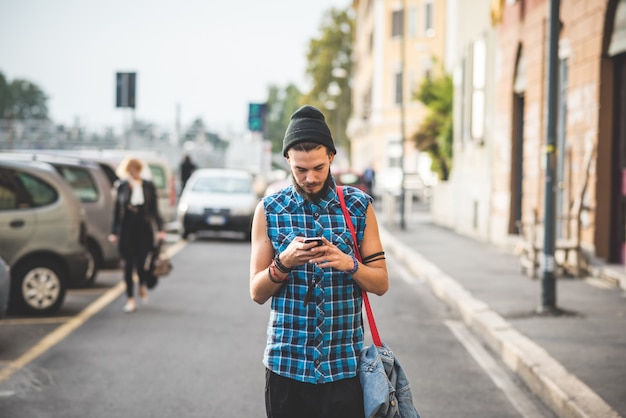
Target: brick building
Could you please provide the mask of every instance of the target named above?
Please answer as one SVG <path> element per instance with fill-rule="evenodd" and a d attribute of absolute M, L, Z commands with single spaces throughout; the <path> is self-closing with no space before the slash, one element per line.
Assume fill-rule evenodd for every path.
<path fill-rule="evenodd" d="M 452 19 L 448 21 L 448 32 L 457 36 L 448 45 L 454 48 L 447 52 L 449 70 L 455 73 L 455 152 L 453 173 L 450 181 L 437 187 L 434 194 L 433 213 L 439 222 L 468 235 L 498 243 L 507 243 L 519 232 L 519 221 L 543 220 L 546 191 L 546 117 L 549 0 L 505 0 L 471 3 L 483 15 L 481 20 L 458 25 L 471 12 L 463 1 L 448 1 L 449 15 L 457 18 L 455 31 L 450 30 Z M 557 187 L 555 193 L 557 238 L 579 242 L 585 265 L 592 271 L 599 265 L 599 272 L 624 263 L 626 214 L 626 0 L 562 0 L 560 8 L 560 29 L 558 55 L 558 111 L 554 121 L 557 129 L 555 160 Z M 486 81 L 481 86 L 472 75 L 477 68 Z M 475 99 L 477 89 L 485 97 L 480 101 Z M 536 231 L 542 235 L 540 223 Z"/>

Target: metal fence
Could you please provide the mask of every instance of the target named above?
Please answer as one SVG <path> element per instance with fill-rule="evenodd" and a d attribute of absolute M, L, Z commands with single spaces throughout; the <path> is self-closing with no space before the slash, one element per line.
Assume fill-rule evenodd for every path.
<path fill-rule="evenodd" d="M 76 127 L 69 128 L 61 125 L 56 125 L 50 121 L 42 120 L 20 120 L 0 119 L 0 150 L 39 149 L 67 149 L 82 148 L 89 146 L 100 148 L 114 148 L 119 146 L 120 138 L 114 134 L 112 129 L 101 132 L 88 132 L 86 128 Z"/>
<path fill-rule="evenodd" d="M 175 170 L 182 159 L 183 155 L 190 151 L 174 140 L 173 134 L 165 129 L 152 126 L 141 126 L 121 134 L 116 132 L 111 128 L 99 130 L 90 130 L 85 127 L 68 127 L 45 120 L 16 120 L 0 119 L 0 151 L 29 150 L 41 151 L 94 149 L 99 150 L 129 150 L 129 154 L 134 150 L 150 150 L 159 154 L 168 162 L 171 168 Z M 225 160 L 225 151 L 212 148 L 210 143 L 200 140 L 193 144 L 192 157 L 199 167 L 222 167 Z"/>

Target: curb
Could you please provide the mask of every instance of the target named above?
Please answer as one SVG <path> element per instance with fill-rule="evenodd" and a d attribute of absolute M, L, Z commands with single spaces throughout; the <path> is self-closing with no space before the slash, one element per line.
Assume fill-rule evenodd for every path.
<path fill-rule="evenodd" d="M 467 326 L 489 346 L 501 359 L 527 386 L 535 394 L 559 417 L 586 418 L 622 418 L 604 400 L 575 376 L 570 373 L 541 347 L 515 329 L 512 325 L 483 302 L 475 298 L 456 281 L 441 271 L 438 267 L 397 239 L 383 226 L 379 226 L 381 239 L 385 248 L 413 274 L 420 278 L 425 279 L 436 296 L 458 312 Z"/>

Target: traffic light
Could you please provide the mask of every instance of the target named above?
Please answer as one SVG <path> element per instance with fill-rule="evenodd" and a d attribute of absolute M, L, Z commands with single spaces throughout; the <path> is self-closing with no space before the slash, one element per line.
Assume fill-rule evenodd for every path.
<path fill-rule="evenodd" d="M 249 103 L 248 128 L 249 130 L 255 132 L 264 132 L 265 128 L 265 122 L 268 104 L 264 103 Z"/>
<path fill-rule="evenodd" d="M 116 107 L 123 107 L 136 108 L 136 73 L 124 73 L 118 72 L 116 75 Z"/>

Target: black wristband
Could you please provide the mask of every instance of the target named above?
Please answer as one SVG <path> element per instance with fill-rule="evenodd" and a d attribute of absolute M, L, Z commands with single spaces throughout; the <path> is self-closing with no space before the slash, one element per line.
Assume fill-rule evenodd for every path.
<path fill-rule="evenodd" d="M 283 273 L 290 273 L 292 270 L 292 268 L 288 268 L 281 263 L 279 256 L 277 253 L 274 259 L 274 260 L 276 268 Z"/>
<path fill-rule="evenodd" d="M 384 251 L 381 251 L 363 258 L 362 257 L 362 261 L 364 264 L 374 260 L 375 258 L 380 256 L 384 256 Z"/>

